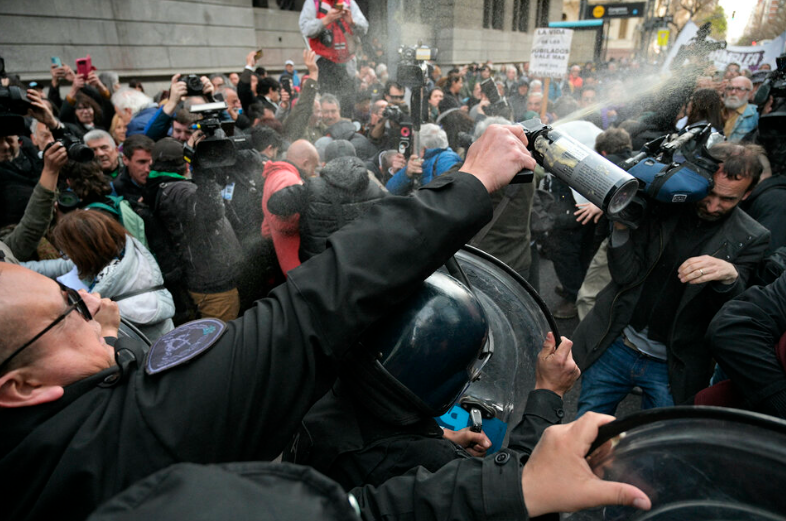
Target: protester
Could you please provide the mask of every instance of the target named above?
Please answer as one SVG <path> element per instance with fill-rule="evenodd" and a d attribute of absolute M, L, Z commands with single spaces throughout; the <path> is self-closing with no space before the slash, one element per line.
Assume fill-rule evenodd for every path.
<path fill-rule="evenodd" d="M 756 106 L 749 104 L 750 94 L 753 88 L 751 81 L 743 76 L 735 76 L 730 81 L 728 85 L 725 89 L 726 93 L 724 103 L 727 110 L 727 116 L 724 125 L 724 133 L 729 141 L 739 141 L 747 134 L 756 127 L 759 117 Z"/>
<path fill-rule="evenodd" d="M 53 240 L 75 264 L 81 284 L 91 292 L 117 302 L 120 316 L 129 320 L 152 341 L 173 329 L 172 317 L 175 309 L 171 295 L 163 285 L 163 278 L 155 259 L 145 246 L 132 236 L 116 221 L 100 212 L 92 211 L 74 211 L 61 218 L 53 232 Z"/>

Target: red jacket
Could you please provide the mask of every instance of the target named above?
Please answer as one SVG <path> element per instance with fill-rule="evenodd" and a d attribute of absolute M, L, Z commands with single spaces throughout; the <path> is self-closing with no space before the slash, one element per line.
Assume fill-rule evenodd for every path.
<path fill-rule="evenodd" d="M 317 54 L 324 57 L 333 62 L 338 63 L 346 63 L 354 53 L 350 50 L 351 45 L 349 41 L 353 34 L 351 26 L 344 21 L 340 19 L 325 28 L 333 34 L 333 43 L 331 47 L 326 46 L 317 38 L 310 38 L 309 42 L 312 50 Z M 328 12 L 335 4 L 339 0 L 321 0 L 317 7 L 317 19 L 324 18 Z M 350 9 L 350 0 L 343 0 L 344 5 L 344 9 Z"/>
<path fill-rule="evenodd" d="M 264 216 L 261 231 L 263 237 L 272 238 L 277 257 L 282 271 L 286 276 L 288 271 L 300 265 L 299 253 L 300 243 L 299 224 L 300 214 L 296 213 L 289 217 L 281 217 L 270 212 L 268 208 L 268 201 L 274 193 L 289 186 L 304 184 L 296 167 L 288 162 L 278 161 L 268 161 L 265 165 L 263 176 L 265 180 L 263 191 L 262 208 Z"/>

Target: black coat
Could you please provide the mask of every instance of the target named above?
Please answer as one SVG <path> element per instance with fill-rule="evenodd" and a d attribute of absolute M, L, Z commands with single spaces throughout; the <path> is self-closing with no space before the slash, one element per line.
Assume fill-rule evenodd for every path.
<path fill-rule="evenodd" d="M 362 485 L 380 485 L 392 478 L 403 475 L 419 465 L 430 472 L 436 472 L 454 460 L 472 458 L 468 452 L 443 436 L 443 431 L 434 419 L 426 417 L 413 424 L 405 425 L 390 421 L 384 412 L 368 408 L 354 395 L 358 392 L 339 382 L 333 391 L 321 399 L 306 415 L 299 433 L 284 455 L 284 460 L 310 466 L 339 483 L 347 491 Z M 530 393 L 522 421 L 511 431 L 508 447 L 516 451 L 524 461 L 531 453 L 546 428 L 559 423 L 564 415 L 562 399 L 553 392 L 541 390 Z"/>
<path fill-rule="evenodd" d="M 786 370 L 776 357 L 776 346 L 786 331 L 786 273 L 766 287 L 757 286 L 750 288 L 737 298 L 725 304 L 710 324 L 707 334 L 707 342 L 713 356 L 738 390 L 751 409 L 763 413 L 786 419 Z"/>
<path fill-rule="evenodd" d="M 745 290 L 748 280 L 767 247 L 770 233 L 741 210 L 737 208 L 727 217 L 718 230 L 704 245 L 699 255 L 710 255 L 733 263 L 740 275 L 731 286 L 716 282 L 686 286 L 679 302 L 675 302 L 676 312 L 666 343 L 668 359 L 670 389 L 676 404 L 683 403 L 708 385 L 712 369 L 711 356 L 702 341 L 710 321 L 723 304 Z M 631 233 L 630 238 L 621 246 L 608 248 L 609 265 L 612 281 L 599 293 L 594 306 L 575 331 L 573 354 L 582 372 L 598 359 L 631 321 L 648 275 L 657 263 L 679 222 L 680 214 L 671 207 L 663 206 L 664 215 L 660 217 L 650 216 L 639 229 Z"/>
<path fill-rule="evenodd" d="M 18 223 L 24 214 L 27 204 L 44 167 L 44 161 L 38 157 L 38 150 L 29 139 L 23 136 L 19 155 L 14 159 L 0 163 L 0 227 Z"/>
<path fill-rule="evenodd" d="M 115 349 L 128 346 L 136 357 L 120 379 L 116 366 L 65 387 L 65 396 L 51 403 L 15 409 L 0 409 L 0 485 L 4 497 L 3 516 L 8 519 L 83 519 L 98 505 L 144 477 L 178 462 L 210 463 L 271 460 L 281 453 L 307 411 L 334 383 L 339 359 L 356 344 L 362 332 L 418 289 L 420 283 L 492 218 L 490 200 L 480 181 L 466 173 L 440 177 L 412 197 L 392 197 L 373 208 L 366 217 L 333 235 L 328 250 L 290 272 L 287 281 L 239 318 L 229 323 L 219 342 L 186 363 L 150 376 L 143 368 L 144 354 L 130 339 L 119 339 Z M 521 474 L 518 465 L 496 466 L 483 466 L 483 497 L 490 501 L 499 488 L 518 491 L 512 505 L 522 516 L 525 509 L 521 496 Z M 478 484 L 474 481 L 456 491 L 460 501 L 466 501 L 467 488 Z"/>
<path fill-rule="evenodd" d="M 786 176 L 778 175 L 761 181 L 754 189 L 748 198 L 739 205 L 758 222 L 771 232 L 771 240 L 766 255 L 773 252 L 778 248 L 786 246 Z"/>
<path fill-rule="evenodd" d="M 231 290 L 236 287 L 241 248 L 231 224 L 225 215 L 223 202 L 217 184 L 211 179 L 200 179 L 199 183 L 167 177 L 148 179 L 145 194 L 145 203 L 152 208 L 171 238 L 175 250 L 179 255 L 186 277 L 186 284 L 189 291 L 200 293 L 218 293 Z"/>

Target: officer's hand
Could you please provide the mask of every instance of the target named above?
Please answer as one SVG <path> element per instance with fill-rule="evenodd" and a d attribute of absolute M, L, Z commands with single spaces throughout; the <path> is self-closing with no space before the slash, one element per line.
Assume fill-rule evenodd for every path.
<path fill-rule="evenodd" d="M 447 439 L 467 450 L 473 457 L 483 457 L 492 444 L 486 435 L 482 432 L 478 433 L 473 431 L 468 427 L 458 431 L 454 431 L 449 429 L 443 429 L 443 436 Z"/>
<path fill-rule="evenodd" d="M 536 384 L 535 389 L 543 389 L 552 391 L 562 397 L 568 392 L 579 377 L 581 373 L 572 356 L 572 341 L 563 336 L 557 348 L 553 333 L 549 332 L 539 354 L 536 369 Z"/>
<path fill-rule="evenodd" d="M 735 282 L 739 275 L 735 266 L 729 262 L 707 255 L 689 258 L 678 268 L 678 275 L 681 283 L 698 284 L 714 281 L 718 281 L 724 284 L 731 284 Z"/>
<path fill-rule="evenodd" d="M 484 185 L 489 193 L 507 185 L 518 172 L 525 169 L 535 170 L 536 162 L 526 148 L 527 140 L 523 127 L 516 125 L 490 125 L 484 133 L 468 150 L 466 159 L 460 171 L 469 173 L 478 178 Z"/>
<path fill-rule="evenodd" d="M 577 421 L 564 425 L 557 425 L 547 428 L 523 469 L 522 484 L 525 502 L 530 518 L 547 513 L 569 512 L 606 505 L 626 505 L 645 510 L 651 509 L 651 501 L 640 489 L 628 484 L 604 481 L 593 473 L 586 459 L 586 453 L 597 436 L 599 426 L 612 421 L 614 417 L 588 412 Z"/>
<path fill-rule="evenodd" d="M 412 155 L 407 163 L 405 174 L 410 178 L 417 174 L 418 175 L 422 174 L 422 160 L 416 155 Z"/>

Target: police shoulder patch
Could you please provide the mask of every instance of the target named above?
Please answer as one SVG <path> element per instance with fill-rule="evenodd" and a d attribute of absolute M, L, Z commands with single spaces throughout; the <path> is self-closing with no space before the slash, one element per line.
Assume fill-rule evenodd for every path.
<path fill-rule="evenodd" d="M 212 318 L 207 318 L 194 321 L 181 325 L 158 339 L 150 348 L 145 366 L 147 374 L 152 375 L 172 368 L 189 361 L 215 344 L 225 331 L 226 325 L 223 321 Z"/>

